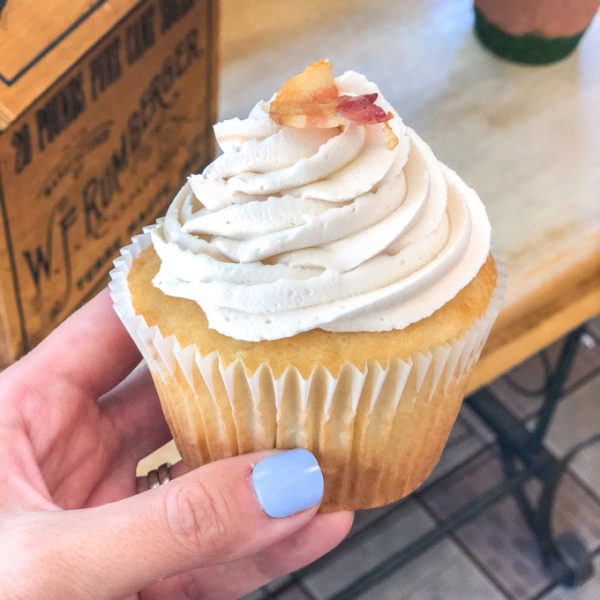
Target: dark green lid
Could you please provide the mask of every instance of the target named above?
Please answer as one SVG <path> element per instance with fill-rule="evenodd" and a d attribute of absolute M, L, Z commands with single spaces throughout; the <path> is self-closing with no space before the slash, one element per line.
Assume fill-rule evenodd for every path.
<path fill-rule="evenodd" d="M 530 64 L 544 64 L 557 61 L 565 57 L 575 49 L 585 30 L 572 36 L 548 38 L 533 34 L 526 34 L 522 36 L 514 36 L 506 33 L 493 24 L 484 16 L 482 12 L 475 8 L 475 29 L 479 38 L 484 45 L 500 57 L 516 62 Z"/>

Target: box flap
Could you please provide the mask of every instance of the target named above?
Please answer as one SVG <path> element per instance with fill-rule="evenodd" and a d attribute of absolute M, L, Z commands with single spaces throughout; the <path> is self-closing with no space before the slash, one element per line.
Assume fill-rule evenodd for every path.
<path fill-rule="evenodd" d="M 50 3 L 37 0 L 7 0 L 0 14 L 0 131 L 4 129 L 24 111 L 27 107 L 133 8 L 139 4 L 141 0 L 54 0 Z"/>

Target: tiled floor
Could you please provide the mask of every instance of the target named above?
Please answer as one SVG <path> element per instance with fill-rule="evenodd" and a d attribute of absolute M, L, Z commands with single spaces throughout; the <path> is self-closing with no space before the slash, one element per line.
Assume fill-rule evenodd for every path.
<path fill-rule="evenodd" d="M 508 495 L 470 522 L 361 596 L 363 600 L 600 600 L 600 443 L 582 452 L 571 465 L 559 488 L 554 513 L 553 525 L 556 532 L 574 531 L 595 554 L 596 575 L 579 588 L 567 589 L 556 584 L 556 576 L 543 568 L 533 537 L 513 498 Z M 287 590 L 275 597 L 285 600 L 325 600 L 363 573 L 438 523 L 476 495 L 488 489 L 502 477 L 498 448 L 492 435 L 468 409 L 463 409 L 438 467 L 423 489 L 415 496 L 396 505 L 358 513 L 348 543 L 314 564 L 300 577 L 282 579 L 268 586 L 272 591 L 288 581 Z M 600 432 L 600 317 L 588 327 L 589 334 L 578 348 L 574 368 L 547 438 L 547 446 L 557 456 L 564 456 L 573 445 Z M 492 384 L 493 391 L 524 423 L 531 419 L 540 401 L 526 392 L 540 387 L 544 379 L 544 363 L 554 364 L 562 345 L 558 343 L 513 370 L 510 375 Z M 526 490 L 533 498 L 540 489 L 535 481 Z M 259 591 L 247 599 L 258 600 L 269 596 Z"/>

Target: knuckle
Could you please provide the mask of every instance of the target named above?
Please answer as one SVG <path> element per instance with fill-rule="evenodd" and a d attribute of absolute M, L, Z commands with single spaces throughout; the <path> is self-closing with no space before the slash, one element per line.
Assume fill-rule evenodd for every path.
<path fill-rule="evenodd" d="M 225 547 L 234 527 L 234 517 L 227 499 L 224 494 L 215 489 L 210 489 L 200 481 L 193 486 L 174 486 L 165 497 L 164 510 L 168 530 L 176 544 L 186 552 L 193 551 L 203 553 L 218 553 L 220 548 Z"/>

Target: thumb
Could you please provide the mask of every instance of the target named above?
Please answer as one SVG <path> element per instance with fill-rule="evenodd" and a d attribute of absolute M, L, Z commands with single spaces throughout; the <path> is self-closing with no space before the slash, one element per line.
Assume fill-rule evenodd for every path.
<path fill-rule="evenodd" d="M 156 580 L 195 568 L 234 560 L 257 553 L 298 530 L 314 517 L 323 492 L 323 479 L 318 463 L 311 453 L 302 449 L 281 452 L 250 454 L 227 459 L 206 465 L 158 487 L 121 501 L 95 508 L 61 513 L 72 522 L 62 524 L 61 546 L 73 559 L 71 572 L 75 577 L 80 573 L 82 581 L 77 581 L 79 595 L 84 589 L 94 598 L 121 598 L 145 587 Z M 71 597 L 65 593 L 59 597 Z"/>

